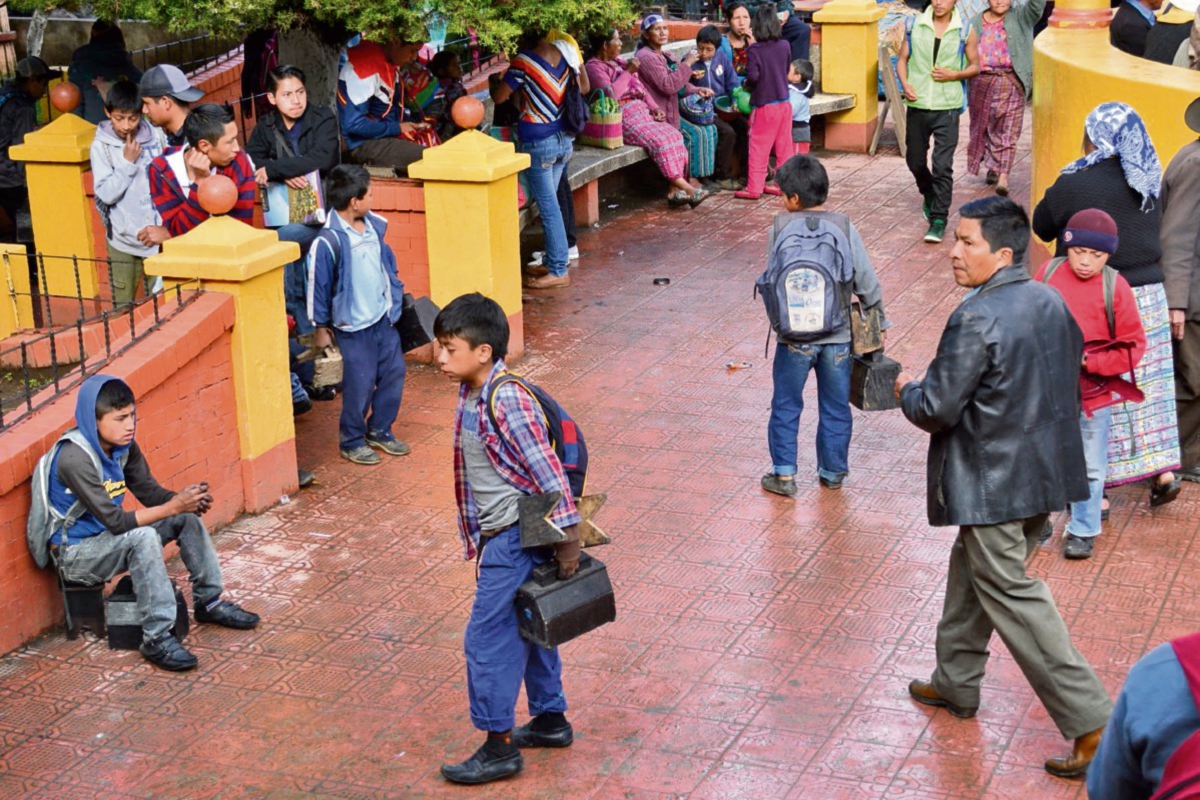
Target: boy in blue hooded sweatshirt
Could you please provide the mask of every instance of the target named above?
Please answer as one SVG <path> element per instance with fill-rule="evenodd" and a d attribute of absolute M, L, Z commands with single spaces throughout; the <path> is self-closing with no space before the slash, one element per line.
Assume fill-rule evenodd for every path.
<path fill-rule="evenodd" d="M 48 481 L 48 503 L 65 516 L 77 501 L 86 510 L 71 524 L 49 536 L 49 546 L 66 581 L 84 583 L 106 582 L 125 569 L 130 573 L 142 617 L 143 641 L 140 650 L 145 658 L 165 670 L 182 671 L 194 668 L 198 661 L 170 632 L 176 617 L 176 601 L 163 559 L 163 545 L 175 540 L 191 579 L 196 621 L 249 630 L 257 625 L 260 617 L 221 597 L 223 589 L 221 573 L 211 539 L 199 516 L 212 506 L 206 483 L 190 486 L 175 494 L 158 484 L 134 438 L 136 414 L 134 392 L 120 379 L 100 374 L 88 378 L 81 386 L 76 407 L 76 426 L 65 434 L 54 455 Z M 122 507 L 128 491 L 145 507 L 133 512 Z"/>

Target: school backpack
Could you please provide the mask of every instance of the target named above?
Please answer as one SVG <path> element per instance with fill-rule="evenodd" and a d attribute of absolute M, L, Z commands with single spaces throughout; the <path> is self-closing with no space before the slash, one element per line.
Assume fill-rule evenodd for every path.
<path fill-rule="evenodd" d="M 1200 797 L 1200 730 L 1196 730 L 1168 757 L 1157 791 L 1152 795 L 1151 800 L 1195 800 Z M 1171 644 L 1184 673 L 1195 704 L 1200 710 L 1200 633 L 1173 640 Z"/>
<path fill-rule="evenodd" d="M 1115 338 L 1116 334 L 1114 305 L 1116 280 L 1117 274 L 1115 270 L 1106 264 L 1102 269 L 1103 293 L 1110 338 Z M 1043 275 L 1041 282 L 1048 284 L 1052 276 L 1059 267 L 1068 260 L 1064 257 L 1056 257 L 1050 261 Z"/>
<path fill-rule="evenodd" d="M 50 500 L 49 491 L 51 477 L 50 473 L 54 466 L 56 457 L 64 444 L 71 442 L 79 446 L 90 456 L 98 474 L 103 474 L 100 456 L 77 428 L 71 428 L 64 433 L 50 450 L 38 460 L 31 478 L 31 501 L 27 523 L 27 546 L 38 568 L 45 568 L 49 563 L 48 545 L 53 534 L 57 531 L 66 531 L 88 510 L 78 499 L 64 513 L 55 508 Z M 118 458 L 118 463 L 123 467 L 128 456 L 127 449 Z"/>
<path fill-rule="evenodd" d="M 762 297 L 771 328 L 783 344 L 802 344 L 814 342 L 847 328 L 854 272 L 849 233 L 849 219 L 843 214 L 825 212 L 776 216 L 774 224 L 774 240 L 766 269 L 755 282 L 754 294 Z"/>
<path fill-rule="evenodd" d="M 498 389 L 508 383 L 515 384 L 531 395 L 540 411 L 546 424 L 551 444 L 562 465 L 574 499 L 584 495 L 589 459 L 587 448 L 582 431 L 567 411 L 545 390 L 515 373 L 502 371 L 492 380 L 485 401 L 487 412 L 493 428 L 499 431 L 495 410 L 495 396 Z"/>

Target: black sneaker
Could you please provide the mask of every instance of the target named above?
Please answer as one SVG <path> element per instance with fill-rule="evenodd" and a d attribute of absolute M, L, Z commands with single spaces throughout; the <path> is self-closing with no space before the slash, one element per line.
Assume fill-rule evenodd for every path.
<path fill-rule="evenodd" d="M 196 668 L 198 664 L 196 657 L 190 652 L 172 635 L 168 633 L 153 641 L 144 641 L 139 647 L 139 651 L 148 661 L 162 669 L 175 672 L 187 671 Z"/>
<path fill-rule="evenodd" d="M 403 456 L 408 455 L 411 451 L 410 447 L 404 442 L 395 438 L 385 438 L 368 435 L 366 441 L 367 446 L 371 448 L 377 449 L 391 456 Z"/>
<path fill-rule="evenodd" d="M 303 489 L 308 488 L 315 483 L 315 475 L 310 471 L 302 469 L 298 469 L 298 488 Z"/>
<path fill-rule="evenodd" d="M 514 745 L 494 747 L 485 742 L 469 759 L 458 764 L 443 765 L 440 770 L 443 777 L 453 783 L 471 785 L 481 784 L 513 776 L 523 770 L 523 760 L 519 749 Z"/>
<path fill-rule="evenodd" d="M 573 729 L 570 723 L 563 718 L 561 724 L 552 726 L 539 725 L 540 716 L 525 725 L 513 729 L 512 738 L 513 744 L 519 748 L 564 748 L 570 746 L 573 741 Z"/>
<path fill-rule="evenodd" d="M 363 444 L 351 450 L 341 449 L 340 452 L 341 457 L 346 459 L 353 463 L 361 465 L 378 465 L 381 461 L 381 457 L 365 444 Z"/>
<path fill-rule="evenodd" d="M 334 400 L 337 396 L 337 392 L 335 386 L 325 386 L 318 388 L 305 384 L 304 388 L 311 400 L 326 402 Z"/>
<path fill-rule="evenodd" d="M 823 477 L 819 477 L 820 485 L 831 490 L 840 490 L 842 487 L 844 482 L 845 476 L 839 476 L 838 478 L 832 479 L 827 479 Z"/>
<path fill-rule="evenodd" d="M 197 622 L 204 623 L 211 623 L 235 629 L 251 629 L 257 626 L 260 621 L 259 615 L 247 611 L 231 601 L 219 600 L 205 605 L 197 604 L 194 615 Z"/>
<path fill-rule="evenodd" d="M 1068 559 L 1085 559 L 1089 558 L 1093 555 L 1094 543 L 1094 537 L 1078 537 L 1073 534 L 1067 533 L 1063 549 L 1063 556 Z"/>
<path fill-rule="evenodd" d="M 306 396 L 302 399 L 293 401 L 293 417 L 302 415 L 312 410 L 313 406 L 313 401 Z"/>
<path fill-rule="evenodd" d="M 774 473 L 768 473 L 761 478 L 761 487 L 766 491 L 787 497 L 794 497 L 797 492 L 796 483 L 794 479 L 788 480 L 784 480 Z"/>

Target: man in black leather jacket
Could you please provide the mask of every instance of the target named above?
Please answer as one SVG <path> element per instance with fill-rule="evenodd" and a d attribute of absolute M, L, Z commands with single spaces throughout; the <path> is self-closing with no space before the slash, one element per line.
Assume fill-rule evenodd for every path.
<path fill-rule="evenodd" d="M 1024 264 L 1030 224 L 1024 209 L 1005 197 L 988 197 L 963 205 L 951 255 L 955 282 L 972 290 L 949 318 L 935 357 L 921 382 L 902 372 L 895 385 L 906 418 L 931 435 L 928 459 L 928 513 L 930 525 L 961 527 L 951 553 L 944 609 L 937 631 L 937 665 L 930 681 L 913 680 L 908 689 L 915 700 L 966 718 L 976 714 L 991 633 L 998 632 L 1065 738 L 1075 740 L 1071 754 L 1046 760 L 1046 770 L 1061 777 L 1081 777 L 1092 759 L 1113 704 L 1093 670 L 1075 647 L 1045 583 L 1026 574 L 1025 561 L 1034 551 L 1049 514 L 1089 495 L 1080 429 L 1079 365 L 1082 359 L 1083 337 L 1059 293 L 1031 280 Z"/>

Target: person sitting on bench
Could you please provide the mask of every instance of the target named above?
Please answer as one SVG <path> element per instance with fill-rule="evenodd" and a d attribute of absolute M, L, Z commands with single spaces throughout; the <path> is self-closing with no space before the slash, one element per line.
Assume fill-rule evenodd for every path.
<path fill-rule="evenodd" d="M 77 427 L 68 431 L 53 448 L 44 501 L 69 522 L 49 535 L 48 544 L 65 582 L 91 584 L 107 582 L 120 572 L 129 571 L 142 615 L 143 643 L 139 650 L 148 661 L 168 671 L 184 671 L 196 668 L 198 661 L 170 632 L 176 620 L 176 598 L 163 559 L 163 545 L 176 540 L 191 580 L 196 620 L 244 630 L 256 627 L 260 617 L 221 597 L 223 588 L 216 552 L 200 516 L 213 504 L 206 484 L 192 485 L 177 493 L 162 487 L 153 477 L 148 462 L 134 439 L 136 412 L 134 393 L 121 379 L 99 373 L 85 380 L 79 391 L 75 415 Z M 145 507 L 134 511 L 122 508 L 128 491 Z M 83 512 L 71 508 L 78 502 Z"/>

